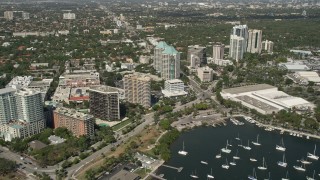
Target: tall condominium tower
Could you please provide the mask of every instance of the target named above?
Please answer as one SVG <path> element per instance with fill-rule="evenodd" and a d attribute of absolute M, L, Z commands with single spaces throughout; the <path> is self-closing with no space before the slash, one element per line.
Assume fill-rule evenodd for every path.
<path fill-rule="evenodd" d="M 225 48 L 224 44 L 220 43 L 216 43 L 213 45 L 213 49 L 212 58 L 215 60 L 219 59 L 223 60 L 224 54 L 224 46 Z"/>
<path fill-rule="evenodd" d="M 156 70 L 156 71 L 160 73 L 162 78 L 166 80 L 175 79 L 179 78 L 180 76 L 180 52 L 176 51 L 174 47 L 166 44 L 165 42 L 161 41 L 160 41 L 154 50 L 154 60 L 153 65 Z"/>
<path fill-rule="evenodd" d="M 140 104 L 141 105 L 147 108 L 151 107 L 151 92 L 150 81 L 151 81 L 150 77 L 148 77 L 142 74 L 134 73 L 135 74 L 131 74 L 125 75 L 123 79 L 124 83 L 125 94 L 126 100 L 132 103 Z"/>
<path fill-rule="evenodd" d="M 0 89 L 0 124 L 5 124 L 12 120 L 16 120 L 17 116 L 16 102 L 15 93 L 16 90 L 12 88 L 3 88 L 5 89 Z"/>
<path fill-rule="evenodd" d="M 238 26 L 234 26 L 231 32 L 230 39 L 230 43 L 229 56 L 237 61 L 243 58 L 243 54 L 245 53 L 247 48 L 248 34 L 248 29 L 247 25 L 236 25 Z"/>
<path fill-rule="evenodd" d="M 40 121 L 44 121 L 44 116 L 42 98 L 41 93 L 38 91 L 33 90 L 29 89 L 25 88 L 27 89 L 23 89 L 17 90 L 16 95 L 17 110 L 18 116 L 18 120 L 21 121 L 29 123 Z"/>
<path fill-rule="evenodd" d="M 274 44 L 272 41 L 266 40 L 264 41 L 262 41 L 262 49 L 268 52 L 268 53 L 272 53 L 273 52 L 273 48 Z"/>
<path fill-rule="evenodd" d="M 204 47 L 197 45 L 191 45 L 193 46 L 188 46 L 188 48 L 187 61 L 190 62 L 190 67 L 194 68 L 202 66 L 206 64 L 207 64 L 206 53 L 206 47 Z"/>
<path fill-rule="evenodd" d="M 119 96 L 118 90 L 115 88 L 107 86 L 99 86 L 95 87 L 91 87 L 89 90 L 89 95 L 90 101 L 89 99 L 90 107 L 90 114 L 91 114 L 100 119 L 105 120 L 109 120 L 111 121 L 120 119 Z"/>
<path fill-rule="evenodd" d="M 5 11 L 4 14 L 4 18 L 7 20 L 13 20 L 14 14 L 13 16 L 13 11 Z"/>
<path fill-rule="evenodd" d="M 247 52 L 253 53 L 257 53 L 260 54 L 261 52 L 261 50 L 262 32 L 261 30 L 251 29 L 248 32 L 249 36 L 248 37 L 248 41 Z"/>

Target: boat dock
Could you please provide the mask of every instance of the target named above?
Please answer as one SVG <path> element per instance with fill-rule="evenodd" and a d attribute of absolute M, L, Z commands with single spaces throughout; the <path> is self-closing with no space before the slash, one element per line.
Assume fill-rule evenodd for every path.
<path fill-rule="evenodd" d="M 183 169 L 183 167 L 176 167 L 168 165 L 164 165 L 164 164 L 161 166 L 165 167 L 177 170 L 179 172 L 181 172 Z"/>
<path fill-rule="evenodd" d="M 167 180 L 162 177 L 152 173 L 149 174 L 149 175 L 154 178 L 161 180 Z"/>
<path fill-rule="evenodd" d="M 268 124 L 264 124 L 258 121 L 254 121 L 256 122 L 254 124 L 258 126 L 258 127 L 265 128 L 265 130 L 269 131 L 276 130 L 280 131 L 281 134 L 285 132 L 291 135 L 294 134 L 299 135 L 301 136 L 295 136 L 298 137 L 304 137 L 308 139 L 310 138 L 319 139 L 320 139 L 320 136 L 318 135 L 308 133 L 300 131 L 290 129 L 282 128 L 284 127 L 279 127 Z M 236 117 L 247 117 L 244 115 L 235 115 L 237 116 L 233 116 Z"/>

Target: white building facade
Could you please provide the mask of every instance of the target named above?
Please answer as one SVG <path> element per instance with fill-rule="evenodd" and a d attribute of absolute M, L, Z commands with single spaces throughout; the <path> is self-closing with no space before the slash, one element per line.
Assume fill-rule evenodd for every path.
<path fill-rule="evenodd" d="M 164 84 L 164 89 L 162 91 L 165 97 L 173 97 L 187 95 L 188 93 L 184 91 L 185 86 L 183 82 L 184 81 L 182 81 L 178 79 L 174 79 L 172 80 L 166 80 Z"/>

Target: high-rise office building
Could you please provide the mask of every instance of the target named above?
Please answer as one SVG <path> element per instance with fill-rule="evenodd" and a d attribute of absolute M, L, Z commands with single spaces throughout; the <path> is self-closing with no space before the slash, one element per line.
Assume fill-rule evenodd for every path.
<path fill-rule="evenodd" d="M 13 11 L 5 11 L 4 14 L 4 18 L 7 20 L 13 20 L 14 15 L 13 17 Z"/>
<path fill-rule="evenodd" d="M 213 50 L 212 57 L 214 60 L 218 60 L 219 59 L 223 60 L 224 56 L 224 49 L 225 45 L 221 43 L 215 43 L 213 46 Z"/>
<path fill-rule="evenodd" d="M 119 97 L 119 93 L 117 89 L 112 87 L 106 86 L 98 86 L 94 87 L 91 87 L 89 90 L 90 115 L 91 114 L 100 119 L 105 120 L 113 121 L 114 120 L 119 120 L 120 118 Z"/>
<path fill-rule="evenodd" d="M 257 53 L 260 54 L 261 52 L 261 46 L 262 36 L 262 32 L 261 30 L 251 29 L 248 32 L 248 39 L 247 52 L 253 53 Z"/>
<path fill-rule="evenodd" d="M 160 41 L 154 50 L 154 60 L 153 65 L 156 70 L 156 71 L 160 73 L 162 78 L 166 80 L 175 79 L 179 78 L 180 76 L 180 52 L 176 51 L 174 47 L 166 44 L 165 42 L 161 41 Z"/>
<path fill-rule="evenodd" d="M 75 111 L 77 110 L 62 107 L 58 107 L 54 112 L 54 128 L 63 127 L 67 128 L 69 130 L 73 133 L 73 135 L 78 137 L 83 135 L 88 136 L 93 136 L 94 134 L 94 125 L 95 123 L 94 116 L 90 115 Z"/>
<path fill-rule="evenodd" d="M 125 96 L 127 101 L 133 103 L 139 104 L 147 108 L 151 107 L 151 89 L 150 84 L 151 78 L 146 76 L 146 75 L 136 73 L 132 74 L 125 75 L 123 79 L 124 83 Z"/>
<path fill-rule="evenodd" d="M 16 120 L 17 116 L 16 101 L 15 94 L 16 90 L 12 88 L 3 88 L 5 89 L 0 89 L 0 124 L 5 124 L 12 120 Z"/>
<path fill-rule="evenodd" d="M 243 54 L 245 53 L 247 49 L 248 35 L 248 29 L 247 25 L 236 25 L 238 26 L 234 26 L 231 32 L 230 39 L 230 43 L 229 56 L 237 61 L 243 58 Z"/>
<path fill-rule="evenodd" d="M 266 41 L 262 41 L 262 49 L 268 52 L 268 53 L 272 53 L 273 52 L 273 48 L 274 44 L 272 41 L 264 40 Z"/>
<path fill-rule="evenodd" d="M 190 67 L 193 68 L 199 67 L 204 65 L 207 64 L 206 55 L 206 47 L 198 46 L 200 45 L 191 45 L 193 46 L 188 46 L 188 49 L 187 60 L 190 64 Z"/>

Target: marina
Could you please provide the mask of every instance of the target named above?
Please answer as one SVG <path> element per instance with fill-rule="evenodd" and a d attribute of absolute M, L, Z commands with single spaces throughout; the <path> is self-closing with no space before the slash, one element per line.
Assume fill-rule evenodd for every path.
<path fill-rule="evenodd" d="M 176 167 L 184 167 L 182 171 L 178 173 L 167 168 L 160 167 L 157 171 L 157 174 L 164 174 L 164 179 L 190 179 L 191 175 L 195 175 L 200 179 L 212 179 L 210 174 L 214 174 L 214 179 L 248 179 L 249 175 L 253 179 L 301 179 L 312 178 L 314 169 L 317 177 L 320 172 L 320 164 L 316 159 L 312 159 L 310 155 L 318 155 L 316 147 L 320 141 L 316 139 L 309 139 L 291 135 L 284 130 L 282 134 L 275 128 L 271 131 L 266 131 L 264 127 L 259 127 L 251 120 L 251 122 L 236 118 L 240 121 L 244 122 L 244 125 L 236 125 L 230 121 L 227 121 L 226 126 L 212 127 L 199 127 L 188 131 L 184 133 L 171 145 L 172 157 L 166 164 Z M 185 141 L 185 148 L 188 152 L 188 156 L 183 157 L 177 153 L 183 145 Z M 276 149 L 277 144 L 286 150 L 282 151 Z M 250 146 L 254 141 L 262 145 Z M 239 147 L 250 147 L 250 151 Z M 306 161 L 310 161 L 312 164 L 302 164 Z M 223 153 L 223 149 L 230 153 Z M 244 145 L 241 144 L 244 140 Z"/>

